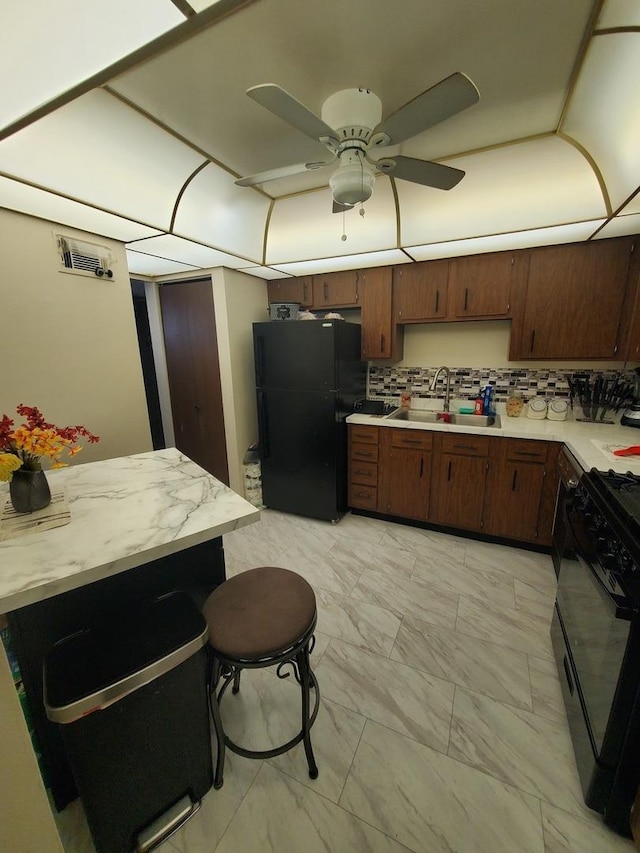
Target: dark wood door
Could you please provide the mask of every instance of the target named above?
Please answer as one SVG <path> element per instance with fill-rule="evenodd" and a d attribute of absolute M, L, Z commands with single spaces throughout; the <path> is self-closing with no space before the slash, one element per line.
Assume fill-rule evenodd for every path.
<path fill-rule="evenodd" d="M 446 526 L 475 530 L 482 530 L 482 518 L 487 462 L 487 458 L 440 453 L 434 459 L 434 475 L 432 485 L 430 520 Z"/>
<path fill-rule="evenodd" d="M 176 447 L 194 461 L 225 484 L 229 483 L 220 374 L 211 279 L 200 280 L 160 285 L 160 295 L 163 327 Z"/>
<path fill-rule="evenodd" d="M 614 359 L 618 351 L 619 332 L 625 301 L 625 293 L 632 243 L 630 237 L 603 241 L 540 248 L 531 251 L 521 333 L 514 338 L 510 354 L 510 359 L 544 358 L 599 359 Z"/>
<path fill-rule="evenodd" d="M 428 516 L 431 467 L 431 455 L 429 451 L 390 447 L 385 457 L 384 463 L 385 479 L 384 500 L 386 506 L 379 508 L 384 512 L 406 518 L 426 520 Z"/>
<path fill-rule="evenodd" d="M 403 329 L 397 326 L 393 312 L 393 296 L 392 269 L 388 267 L 379 267 L 358 272 L 359 297 L 360 295 L 362 333 L 361 340 L 362 358 L 366 360 L 379 359 L 390 359 L 396 361 L 402 358 L 403 340 Z"/>
<path fill-rule="evenodd" d="M 402 265 L 394 268 L 393 277 L 393 300 L 396 319 L 398 323 L 415 322 L 436 319 L 445 319 L 447 310 L 447 282 L 449 260 L 438 260 Z"/>
<path fill-rule="evenodd" d="M 303 307 L 308 307 L 312 305 L 313 299 L 312 276 L 303 276 L 299 277 L 270 281 L 267 284 L 268 298 L 268 303 L 279 302 L 285 302 L 299 303 Z"/>
<path fill-rule="evenodd" d="M 488 482 L 484 531 L 489 534 L 532 542 L 536 541 L 541 500 L 545 479 L 545 465 L 541 464 L 504 460 Z"/>
<path fill-rule="evenodd" d="M 511 283 L 517 255 L 509 252 L 487 254 L 454 258 L 449 260 L 449 292 L 452 318 L 505 317 L 510 315 L 510 303 Z"/>
<path fill-rule="evenodd" d="M 318 309 L 357 306 L 358 302 L 357 274 L 355 270 L 349 270 L 313 276 L 313 307 Z"/>

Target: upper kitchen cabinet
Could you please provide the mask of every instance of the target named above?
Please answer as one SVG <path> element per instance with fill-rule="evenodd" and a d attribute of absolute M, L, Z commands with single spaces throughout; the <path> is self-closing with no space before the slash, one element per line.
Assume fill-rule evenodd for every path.
<path fill-rule="evenodd" d="M 268 303 L 298 303 L 303 307 L 311 307 L 313 303 L 313 295 L 312 276 L 303 276 L 300 277 L 269 281 L 267 284 L 268 298 Z"/>
<path fill-rule="evenodd" d="M 438 319 L 445 319 L 447 315 L 448 260 L 435 260 L 403 265 L 393 268 L 393 297 L 396 319 L 400 323 L 421 322 Z"/>
<path fill-rule="evenodd" d="M 360 303 L 358 292 L 358 276 L 355 270 L 342 271 L 313 276 L 313 307 L 318 310 L 335 308 L 358 307 Z"/>
<path fill-rule="evenodd" d="M 403 357 L 404 329 L 396 324 L 393 308 L 392 267 L 377 267 L 358 272 L 358 288 L 361 309 L 362 341 L 362 359 L 367 360 L 383 359 L 397 361 Z"/>
<path fill-rule="evenodd" d="M 531 251 L 527 283 L 516 296 L 509 356 L 510 360 L 541 359 L 621 359 L 625 356 L 619 342 L 626 340 L 630 300 L 632 296 L 628 283 L 634 238 L 613 239 L 540 248 Z"/>
<path fill-rule="evenodd" d="M 636 362 L 640 362 L 640 251 L 633 251 L 630 267 L 629 278 L 629 295 L 634 294 L 633 308 L 631 314 L 629 330 L 625 350 L 625 357 L 627 361 Z"/>
<path fill-rule="evenodd" d="M 505 318 L 511 316 L 511 295 L 512 285 L 515 279 L 526 274 L 527 257 L 523 252 L 500 252 L 494 253 L 452 258 L 448 261 L 449 310 L 448 314 L 450 319 Z"/>

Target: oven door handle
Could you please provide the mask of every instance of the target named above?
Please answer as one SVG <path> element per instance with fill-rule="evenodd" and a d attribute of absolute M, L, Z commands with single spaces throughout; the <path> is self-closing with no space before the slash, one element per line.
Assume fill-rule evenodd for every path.
<path fill-rule="evenodd" d="M 571 540 L 571 548 L 581 566 L 587 571 L 612 615 L 616 618 L 630 621 L 638 609 L 628 604 L 627 598 L 616 594 L 607 588 L 598 574 L 593 567 L 586 552 L 588 548 L 580 546 L 580 540 L 572 523 L 571 514 L 564 505 L 563 512 L 565 527 Z"/>

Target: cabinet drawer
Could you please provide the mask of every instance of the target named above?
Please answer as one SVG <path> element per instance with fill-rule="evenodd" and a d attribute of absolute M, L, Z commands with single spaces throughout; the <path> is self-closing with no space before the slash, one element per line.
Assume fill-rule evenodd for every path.
<path fill-rule="evenodd" d="M 350 463 L 349 474 L 351 483 L 365 485 L 377 486 L 378 468 L 378 464 L 373 462 L 357 461 L 352 459 Z"/>
<path fill-rule="evenodd" d="M 376 463 L 378 459 L 378 448 L 377 444 L 366 444 L 352 441 L 350 445 L 350 459 Z"/>
<path fill-rule="evenodd" d="M 442 453 L 449 453 L 461 455 L 480 456 L 487 456 L 489 451 L 489 437 L 469 434 L 448 434 L 442 436 L 441 445 Z"/>
<path fill-rule="evenodd" d="M 427 450 L 432 448 L 433 435 L 430 432 L 411 429 L 392 429 L 391 446 L 395 448 L 403 448 Z"/>
<path fill-rule="evenodd" d="M 377 488 L 373 486 L 350 484 L 349 489 L 348 502 L 351 507 L 376 510 L 377 506 Z"/>
<path fill-rule="evenodd" d="M 508 439 L 507 452 L 507 459 L 510 461 L 525 461 L 545 463 L 547 460 L 548 446 L 547 442 L 543 441 L 520 439 Z"/>
<path fill-rule="evenodd" d="M 353 425 L 349 425 L 349 434 L 352 442 L 356 442 L 378 444 L 378 427 L 373 426 Z"/>

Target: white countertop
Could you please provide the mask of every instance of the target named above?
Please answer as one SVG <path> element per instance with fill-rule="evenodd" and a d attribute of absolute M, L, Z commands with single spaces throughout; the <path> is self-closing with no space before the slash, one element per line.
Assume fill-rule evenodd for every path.
<path fill-rule="evenodd" d="M 383 416 L 353 414 L 346 419 L 349 424 L 364 424 L 405 429 L 417 429 L 444 432 L 471 433 L 483 435 L 563 442 L 586 471 L 593 468 L 640 474 L 640 456 L 618 457 L 613 455 L 612 450 L 640 444 L 640 429 L 619 425 L 620 412 L 614 424 L 587 423 L 576 421 L 571 413 L 566 421 L 536 420 L 526 417 L 524 410 L 520 417 L 507 417 L 502 406 L 498 405 L 497 411 L 501 419 L 501 426 L 488 428 L 454 425 L 441 423 L 433 424 L 396 420 Z M 441 409 L 441 401 L 434 400 L 430 406 L 418 406 L 423 409 Z M 451 404 L 451 413 L 458 412 L 458 401 Z M 460 401 L 463 405 L 470 406 L 469 401 Z"/>
<path fill-rule="evenodd" d="M 73 466 L 46 473 L 51 486 L 65 486 L 69 500 L 71 523 L 57 528 L 34 533 L 0 543 L 0 612 L 5 612 L 87 584 L 201 543 L 258 520 L 260 511 L 174 448 Z M 0 501 L 8 492 L 8 484 L 1 484 Z"/>

